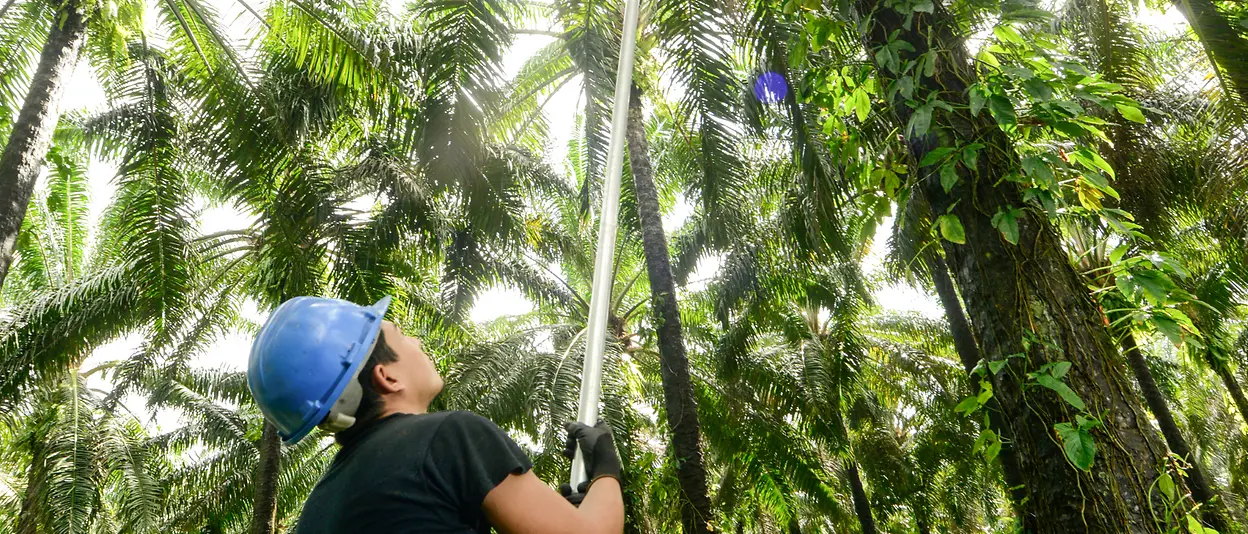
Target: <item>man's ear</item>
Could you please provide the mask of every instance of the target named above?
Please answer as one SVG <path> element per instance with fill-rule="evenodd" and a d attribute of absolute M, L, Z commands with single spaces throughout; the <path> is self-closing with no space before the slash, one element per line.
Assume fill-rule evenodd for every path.
<path fill-rule="evenodd" d="M 406 389 L 406 385 L 398 379 L 398 376 L 389 369 L 386 364 L 380 364 L 373 367 L 371 379 L 376 390 L 382 396 L 387 394 L 396 393 Z"/>

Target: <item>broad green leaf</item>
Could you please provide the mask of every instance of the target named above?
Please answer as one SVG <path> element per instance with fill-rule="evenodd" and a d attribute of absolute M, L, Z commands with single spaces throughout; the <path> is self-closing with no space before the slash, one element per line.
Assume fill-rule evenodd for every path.
<path fill-rule="evenodd" d="M 964 227 L 956 215 L 947 214 L 939 217 L 938 222 L 942 237 L 948 241 L 960 244 L 965 244 L 966 240 Z"/>
<path fill-rule="evenodd" d="M 1176 486 L 1171 476 L 1167 473 L 1163 473 L 1158 479 L 1158 486 L 1166 497 L 1168 502 L 1174 503 L 1176 496 Z"/>
<path fill-rule="evenodd" d="M 1195 516 L 1194 512 L 1189 512 L 1186 518 L 1188 531 L 1192 534 L 1219 534 L 1217 530 L 1203 526 Z"/>
<path fill-rule="evenodd" d="M 1080 117 L 1087 111 L 1077 102 L 1069 100 L 1057 100 L 1052 103 L 1054 104 L 1067 112 L 1073 117 Z"/>
<path fill-rule="evenodd" d="M 1169 293 L 1177 287 L 1171 279 L 1164 273 L 1152 270 L 1145 269 L 1133 271 L 1131 276 L 1133 281 L 1136 285 L 1144 290 L 1151 303 L 1155 305 L 1164 303 L 1168 301 Z"/>
<path fill-rule="evenodd" d="M 988 106 L 990 111 L 1000 126 L 1011 126 L 1017 123 L 1017 117 L 1012 104 L 1009 99 L 1001 95 L 995 94 L 988 99 Z"/>
<path fill-rule="evenodd" d="M 1038 374 L 1036 377 L 1036 382 L 1041 385 L 1056 392 L 1060 397 L 1072 406 L 1081 411 L 1086 411 L 1086 405 L 1078 395 L 1067 385 L 1058 379 L 1048 374 Z"/>
<path fill-rule="evenodd" d="M 1094 439 L 1088 431 L 1076 428 L 1068 423 L 1059 423 L 1054 426 L 1062 440 L 1064 451 L 1068 459 L 1078 468 L 1085 471 L 1090 469 L 1093 464 L 1097 450 Z"/>
<path fill-rule="evenodd" d="M 988 362 L 988 366 L 992 374 L 996 374 L 1009 363 L 1005 360 L 999 360 L 995 361 Z"/>
<path fill-rule="evenodd" d="M 998 438 L 991 442 L 985 450 L 984 454 L 987 461 L 991 462 L 998 456 L 1002 448 L 1002 443 L 998 436 Z"/>
<path fill-rule="evenodd" d="M 1027 68 L 1015 66 L 1005 66 L 1001 70 L 1010 76 L 1010 77 L 1015 78 L 1021 81 L 1031 79 L 1035 77 L 1035 73 L 1031 70 Z"/>
<path fill-rule="evenodd" d="M 1050 373 L 1054 378 L 1061 379 L 1066 375 L 1072 366 L 1072 363 L 1068 361 L 1061 361 L 1054 364 Z"/>
<path fill-rule="evenodd" d="M 913 7 L 913 12 L 919 12 L 926 13 L 930 14 L 934 12 L 934 3 L 930 0 L 922 0 Z"/>
<path fill-rule="evenodd" d="M 1131 121 L 1142 124 L 1147 122 L 1146 118 L 1140 110 L 1136 107 L 1131 105 L 1116 102 L 1115 107 L 1124 118 Z"/>
<path fill-rule="evenodd" d="M 938 162 L 943 158 L 957 150 L 955 148 L 945 147 L 939 147 L 934 149 L 924 156 L 920 163 L 921 167 L 932 165 Z"/>
<path fill-rule="evenodd" d="M 1035 181 L 1043 185 L 1050 186 L 1054 185 L 1054 175 L 1051 167 L 1042 158 L 1035 156 L 1027 156 L 1022 161 L 1022 166 L 1024 171 Z"/>
<path fill-rule="evenodd" d="M 870 98 L 867 92 L 861 87 L 854 91 L 855 109 L 858 120 L 861 122 L 866 120 L 870 111 Z"/>
<path fill-rule="evenodd" d="M 1116 199 L 1120 199 L 1119 193 L 1109 184 L 1108 180 L 1098 173 L 1094 172 L 1092 173 L 1087 173 L 1080 176 L 1082 180 L 1098 190 Z"/>
<path fill-rule="evenodd" d="M 1017 245 L 1019 240 L 1019 231 L 1017 218 L 1022 212 L 1010 206 L 1004 208 L 999 210 L 993 217 L 991 221 L 992 225 L 1000 231 L 1005 239 L 1012 244 Z"/>
<path fill-rule="evenodd" d="M 1161 314 L 1152 314 L 1149 319 L 1160 332 L 1161 332 L 1177 347 L 1181 346 L 1185 340 L 1181 328 L 1178 323 L 1168 316 Z"/>
<path fill-rule="evenodd" d="M 956 162 L 950 161 L 940 168 L 940 181 L 946 193 L 950 192 L 951 190 L 956 184 L 959 178 L 956 169 Z"/>
<path fill-rule="evenodd" d="M 930 126 L 932 111 L 932 107 L 925 105 L 915 110 L 909 122 L 909 130 L 913 136 L 920 137 L 926 134 Z"/>
<path fill-rule="evenodd" d="M 1085 147 L 1069 154 L 1070 159 L 1074 160 L 1081 165 L 1090 170 L 1103 170 L 1110 178 L 1114 178 L 1115 176 L 1112 166 L 1097 153 Z"/>
<path fill-rule="evenodd" d="M 935 72 L 935 68 L 938 57 L 937 51 L 933 49 L 927 52 L 924 57 L 924 65 L 923 76 L 931 78 Z"/>
<path fill-rule="evenodd" d="M 1036 100 L 1043 101 L 1047 101 L 1051 99 L 1054 94 L 1047 84 L 1038 78 L 1031 78 L 1024 81 L 1022 85 L 1025 91 Z"/>
<path fill-rule="evenodd" d="M 979 144 L 973 144 L 963 149 L 962 155 L 963 161 L 966 167 L 973 172 L 974 172 L 977 167 L 978 150 L 983 146 L 975 146 Z"/>
<path fill-rule="evenodd" d="M 972 116 L 977 116 L 986 102 L 986 95 L 982 88 L 977 85 L 970 88 L 969 103 Z"/>
<path fill-rule="evenodd" d="M 993 34 L 1003 41 L 1013 43 L 1022 46 L 1026 44 L 1020 34 L 1009 25 L 999 25 L 993 28 Z"/>
<path fill-rule="evenodd" d="M 960 402 L 954 409 L 957 412 L 963 412 L 969 415 L 971 413 L 979 409 L 980 404 L 976 397 L 967 397 Z"/>
<path fill-rule="evenodd" d="M 1126 253 L 1130 249 L 1128 245 L 1124 243 L 1116 247 L 1109 255 L 1109 259 L 1112 264 L 1116 264 L 1120 262 Z"/>
<path fill-rule="evenodd" d="M 980 385 L 981 389 L 976 398 L 981 405 L 984 404 L 993 397 L 993 388 L 991 382 L 985 380 L 981 380 Z"/>

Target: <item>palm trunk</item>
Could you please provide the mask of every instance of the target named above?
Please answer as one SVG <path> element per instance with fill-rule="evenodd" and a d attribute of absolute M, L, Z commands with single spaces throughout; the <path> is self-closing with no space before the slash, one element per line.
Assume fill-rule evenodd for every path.
<path fill-rule="evenodd" d="M 1148 365 L 1137 345 L 1132 332 L 1127 328 L 1121 338 L 1120 344 L 1147 404 L 1152 412 L 1171 451 L 1188 462 L 1190 466 L 1186 469 L 1188 485 L 1193 498 L 1198 502 L 1205 503 L 1202 516 L 1211 527 L 1221 532 L 1226 531 L 1226 522 L 1218 505 L 1213 499 L 1215 495 L 1190 447 L 1180 431 L 1166 400 L 1159 388 Z"/>
<path fill-rule="evenodd" d="M 846 470 L 846 475 L 850 482 L 853 504 L 855 512 L 860 524 L 862 534 L 876 534 L 877 531 L 870 504 L 863 485 L 857 463 L 852 460 Z"/>
<path fill-rule="evenodd" d="M 707 476 L 700 448 L 700 426 L 682 333 L 682 328 L 667 244 L 662 225 L 660 210 L 645 134 L 640 91 L 634 86 L 630 102 L 627 132 L 628 150 L 652 300 L 653 316 L 656 324 L 666 416 L 672 436 L 672 456 L 676 464 L 677 477 L 684 497 L 680 502 L 684 534 L 710 533 L 711 506 L 707 491 Z"/>
<path fill-rule="evenodd" d="M 1225 80 L 1230 82 L 1229 89 L 1237 93 L 1241 102 L 1248 105 L 1248 39 L 1245 34 L 1233 27 L 1228 17 L 1219 11 L 1212 0 L 1173 0 L 1173 4 L 1183 15 L 1198 37 L 1211 60 L 1212 65 Z"/>
<path fill-rule="evenodd" d="M 938 254 L 932 254 L 931 271 L 934 286 L 945 313 L 959 358 L 968 374 L 977 366 L 982 357 L 957 295 L 946 264 Z M 1016 509 L 1026 496 L 1023 490 L 1024 480 L 1021 475 L 1013 446 L 1004 442 L 998 455 L 1001 462 L 1003 478 L 1006 484 L 1011 503 Z M 994 398 L 989 400 L 987 406 L 990 427 L 999 434 L 1005 427 L 999 404 Z"/>
<path fill-rule="evenodd" d="M 254 485 L 252 522 L 250 530 L 250 534 L 272 534 L 275 530 L 275 521 L 277 501 L 278 482 L 281 454 L 281 442 L 275 428 L 265 420 L 261 439 L 258 445 L 259 457 Z"/>
<path fill-rule="evenodd" d="M 916 528 L 919 534 L 931 534 L 931 527 L 925 520 L 916 518 Z"/>
<path fill-rule="evenodd" d="M 1241 414 L 1244 421 L 1248 422 L 1248 397 L 1246 397 L 1236 378 L 1229 367 L 1226 363 L 1215 358 L 1210 351 L 1206 348 L 1206 356 L 1207 362 L 1223 382 L 1228 391 Z"/>
<path fill-rule="evenodd" d="M 947 194 L 934 167 L 919 168 L 920 182 L 913 193 L 931 205 L 933 213 L 956 215 L 964 229 L 966 245 L 942 244 L 985 360 L 1007 362 L 1007 368 L 993 375 L 994 395 L 1004 415 L 1003 439 L 1013 442 L 1026 496 L 1020 505 L 1022 530 L 1037 533 L 1094 532 L 1157 533 L 1168 527 L 1154 518 L 1149 510 L 1164 509 L 1159 496 L 1150 490 L 1160 474 L 1152 466 L 1164 466 L 1167 452 L 1128 383 L 1116 347 L 1083 280 L 1072 267 L 1052 225 L 1041 213 L 1026 209 L 1019 219 L 1020 245 L 1010 245 L 990 222 L 994 214 L 1008 206 L 1024 206 L 1019 189 L 1004 176 L 1020 166 L 1013 145 L 988 114 L 970 116 L 966 89 L 975 76 L 955 19 L 939 4 L 933 13 L 902 13 L 878 0 L 856 0 L 853 5 L 863 28 L 862 36 L 869 58 L 894 41 L 906 41 L 914 50 L 900 50 L 901 65 L 937 50 L 942 65 L 931 78 L 909 71 L 920 102 L 933 94 L 954 107 L 954 112 L 937 111 L 930 131 L 919 136 L 906 128 L 908 148 L 916 162 L 940 146 L 959 146 L 975 141 L 985 145 L 973 174 L 960 170 L 959 183 Z M 1088 411 L 1100 418 L 1102 425 L 1090 430 L 1097 446 L 1094 462 L 1086 473 L 1071 465 L 1054 430 L 1055 424 L 1074 421 L 1078 412 L 1053 392 L 1032 386 L 1026 377 L 1042 365 L 1065 360 L 1074 365 L 1062 379 L 1088 406 Z M 890 105 L 902 125 L 909 124 L 913 111 L 899 91 Z M 878 64 L 877 70 L 884 79 L 902 77 Z M 1027 335 L 1038 337 L 1043 343 L 1024 343 Z"/>
<path fill-rule="evenodd" d="M 19 513 L 17 526 L 13 534 L 37 534 L 42 512 L 42 501 L 43 486 L 46 480 L 47 472 L 44 467 L 45 459 L 43 446 L 36 444 L 27 473 L 27 482 Z"/>
<path fill-rule="evenodd" d="M 59 117 L 59 105 L 64 92 L 64 86 L 77 61 L 80 49 L 86 37 L 86 18 L 80 11 L 79 1 L 69 0 L 58 10 L 44 46 L 28 92 L 0 159 L 0 285 L 2 285 L 13 260 L 18 235 L 41 167 L 50 145 Z"/>

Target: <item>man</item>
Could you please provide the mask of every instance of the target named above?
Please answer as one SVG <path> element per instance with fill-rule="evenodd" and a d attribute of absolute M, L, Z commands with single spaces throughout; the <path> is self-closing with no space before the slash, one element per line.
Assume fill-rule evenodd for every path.
<path fill-rule="evenodd" d="M 566 500 L 539 480 L 531 471 L 532 464 L 522 450 L 495 424 L 470 412 L 428 413 L 429 404 L 443 388 L 443 381 L 418 338 L 405 335 L 391 322 L 382 320 L 391 300 L 388 296 L 369 308 L 333 298 L 297 297 L 282 304 L 261 328 L 251 350 L 248 372 L 249 387 L 266 418 L 275 426 L 286 444 L 295 444 L 317 426 L 335 434 L 340 450 L 306 502 L 295 530 L 299 534 L 346 533 L 488 533 L 490 526 L 509 534 L 539 533 L 617 534 L 623 531 L 623 505 L 619 481 L 620 463 L 609 428 L 601 422 L 597 427 L 569 424 L 569 454 L 578 444 L 585 456 L 590 483 L 587 490 Z"/>

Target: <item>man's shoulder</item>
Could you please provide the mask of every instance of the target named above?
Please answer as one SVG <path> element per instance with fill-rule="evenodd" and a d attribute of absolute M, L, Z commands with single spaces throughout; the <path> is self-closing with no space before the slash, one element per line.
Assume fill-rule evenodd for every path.
<path fill-rule="evenodd" d="M 471 411 L 442 411 L 422 414 L 400 414 L 396 416 L 393 427 L 397 429 L 419 429 L 423 431 L 441 433 L 445 431 L 474 430 L 493 430 L 499 428 L 493 422 Z"/>

